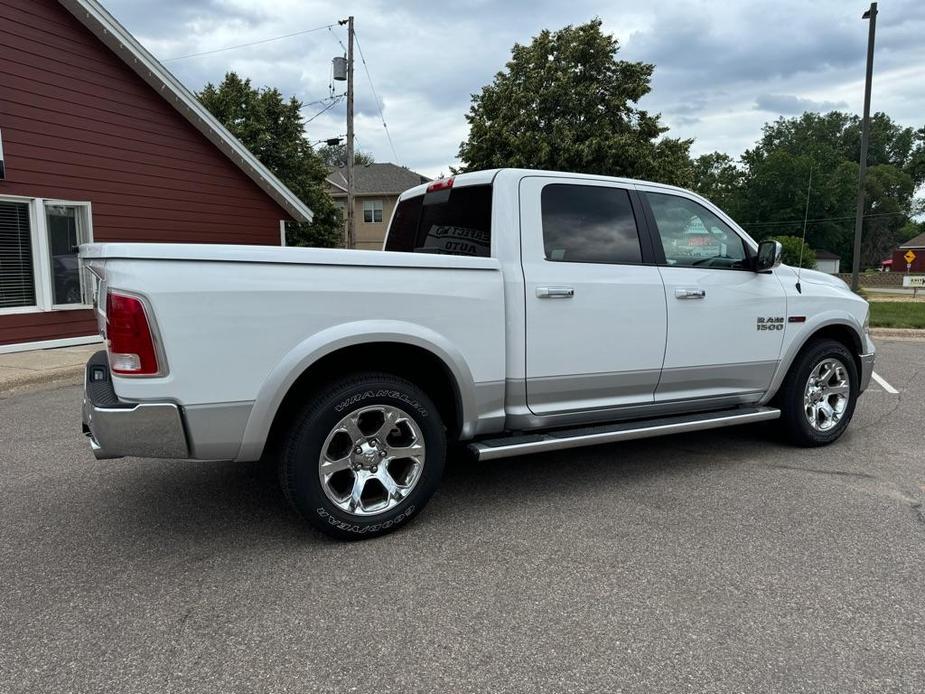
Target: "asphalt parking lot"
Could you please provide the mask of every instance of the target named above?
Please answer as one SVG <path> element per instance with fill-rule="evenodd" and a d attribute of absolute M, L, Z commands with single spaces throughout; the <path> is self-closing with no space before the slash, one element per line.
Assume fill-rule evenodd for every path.
<path fill-rule="evenodd" d="M 271 471 L 260 465 L 136 460 L 94 461 L 79 430 L 80 389 L 72 385 L 0 398 L 0 692 L 293 692 L 338 691 L 838 692 L 925 691 L 925 342 L 881 341 L 877 371 L 899 394 L 872 383 L 845 438 L 827 449 L 803 450 L 780 445 L 763 428 L 731 429 L 480 464 L 456 459 L 428 509 L 407 530 L 354 545 L 331 542 L 302 525 L 286 506 Z"/>

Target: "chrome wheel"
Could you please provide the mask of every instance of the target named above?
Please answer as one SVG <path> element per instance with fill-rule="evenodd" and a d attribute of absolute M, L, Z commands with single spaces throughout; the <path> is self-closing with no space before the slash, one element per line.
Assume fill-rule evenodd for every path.
<path fill-rule="evenodd" d="M 824 432 L 836 426 L 843 416 L 848 405 L 850 392 L 850 382 L 848 370 L 840 359 L 830 357 L 823 360 L 811 371 L 804 392 L 804 409 L 807 420 L 814 430 Z"/>
<path fill-rule="evenodd" d="M 341 419 L 327 436 L 322 447 L 319 462 L 319 474 L 322 487 L 327 498 L 343 511 L 360 517 L 385 512 L 395 507 L 412 491 L 419 480 L 424 466 L 426 450 L 422 431 L 412 417 L 399 408 L 387 405 L 375 405 L 357 409 Z"/>

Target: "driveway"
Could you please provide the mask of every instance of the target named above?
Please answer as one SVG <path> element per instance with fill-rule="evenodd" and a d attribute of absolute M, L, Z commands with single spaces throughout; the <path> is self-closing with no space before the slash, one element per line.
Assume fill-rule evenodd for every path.
<path fill-rule="evenodd" d="M 70 386 L 0 398 L 0 692 L 526 692 L 924 691 L 925 687 L 925 412 L 925 342 L 883 342 L 877 372 L 898 394 L 872 383 L 846 436 L 834 446 L 809 451 L 780 445 L 762 427 L 722 430 L 487 463 L 452 460 L 445 482 L 424 513 L 406 529 L 382 539 L 339 545 L 304 527 L 284 503 L 271 470 L 263 465 L 140 460 L 94 461 L 79 430 L 80 388 Z"/>

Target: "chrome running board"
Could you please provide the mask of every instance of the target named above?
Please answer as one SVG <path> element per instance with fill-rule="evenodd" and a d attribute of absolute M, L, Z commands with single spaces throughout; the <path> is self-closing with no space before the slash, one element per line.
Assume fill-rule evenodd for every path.
<path fill-rule="evenodd" d="M 532 434 L 514 435 L 507 437 L 489 439 L 471 443 L 468 448 L 480 460 L 491 460 L 540 452 L 563 450 L 572 448 L 710 429 L 777 419 L 781 414 L 779 409 L 768 407 L 750 407 L 645 420 Z"/>

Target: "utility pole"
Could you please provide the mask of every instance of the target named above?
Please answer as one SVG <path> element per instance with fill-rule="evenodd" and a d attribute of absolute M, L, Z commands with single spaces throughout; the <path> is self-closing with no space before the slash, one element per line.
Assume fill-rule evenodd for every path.
<path fill-rule="evenodd" d="M 354 202 L 355 198 L 354 165 L 354 17 L 350 16 L 345 20 L 341 20 L 338 24 L 346 24 L 348 31 L 347 56 L 347 75 L 346 116 L 347 120 L 346 131 L 346 160 L 345 164 L 347 189 L 346 212 L 346 247 L 353 250 L 356 246 Z"/>
<path fill-rule="evenodd" d="M 869 138 L 871 89 L 877 9 L 877 2 L 872 2 L 868 11 L 863 14 L 861 18 L 869 20 L 869 28 L 867 54 L 865 87 L 859 167 L 859 178 L 856 215 L 851 288 L 856 292 L 859 287 L 859 278 L 861 246 L 865 197 L 865 183 Z"/>

